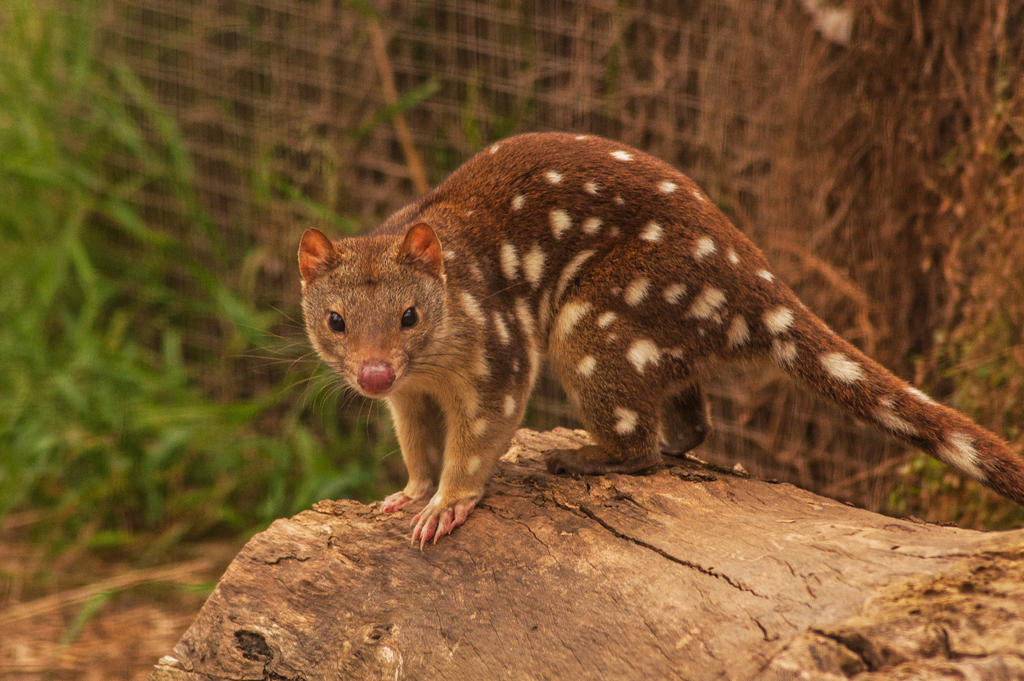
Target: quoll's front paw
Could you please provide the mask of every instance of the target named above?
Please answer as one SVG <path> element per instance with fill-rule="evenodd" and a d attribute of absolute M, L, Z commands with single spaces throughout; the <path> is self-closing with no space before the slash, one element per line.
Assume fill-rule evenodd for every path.
<path fill-rule="evenodd" d="M 386 497 L 381 503 L 381 510 L 388 513 L 397 511 L 414 501 L 414 500 L 403 491 L 398 491 Z"/>
<path fill-rule="evenodd" d="M 435 494 L 427 505 L 412 519 L 413 529 L 411 537 L 413 542 L 419 540 L 421 549 L 426 542 L 432 539 L 435 544 L 439 537 L 449 534 L 457 527 L 465 522 L 469 515 L 475 508 L 479 495 L 452 502 L 447 502 Z"/>
<path fill-rule="evenodd" d="M 380 508 L 384 512 L 389 513 L 397 511 L 411 503 L 417 501 L 422 501 L 428 498 L 434 490 L 434 486 L 429 484 L 410 484 L 404 489 L 394 493 L 382 500 Z"/>

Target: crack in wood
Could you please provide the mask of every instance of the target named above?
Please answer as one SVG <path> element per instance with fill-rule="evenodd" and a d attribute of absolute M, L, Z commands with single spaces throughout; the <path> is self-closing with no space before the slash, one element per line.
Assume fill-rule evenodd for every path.
<path fill-rule="evenodd" d="M 258 560 L 255 561 L 267 565 L 279 565 L 286 561 L 293 561 L 301 563 L 311 560 L 309 556 L 304 557 L 292 555 L 283 555 L 271 560 Z"/>
<path fill-rule="evenodd" d="M 582 503 L 577 509 L 582 513 L 619 538 L 651 551 L 672 562 L 725 582 L 736 589 L 759 598 L 768 598 L 750 587 L 729 576 L 714 569 L 677 557 L 666 551 L 643 540 L 620 531 Z M 566 506 L 561 506 L 567 510 L 573 510 Z"/>
<path fill-rule="evenodd" d="M 755 617 L 751 616 L 751 619 L 755 624 L 761 632 L 763 640 L 767 642 L 773 641 L 778 639 L 778 636 L 770 636 L 767 630 L 761 622 Z"/>

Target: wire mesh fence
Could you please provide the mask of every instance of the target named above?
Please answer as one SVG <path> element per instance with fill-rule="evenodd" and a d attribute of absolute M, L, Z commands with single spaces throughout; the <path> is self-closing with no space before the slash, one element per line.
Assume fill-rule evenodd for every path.
<path fill-rule="evenodd" d="M 223 277 L 252 279 L 252 295 L 268 306 L 298 309 L 293 255 L 301 229 L 313 225 L 341 231 L 319 207 L 368 227 L 417 195 L 491 140 L 522 130 L 575 130 L 615 137 L 671 162 L 695 179 L 737 225 L 762 246 L 782 277 L 834 328 L 904 376 L 948 394 L 947 368 L 958 359 L 936 345 L 935 329 L 949 329 L 964 316 L 964 276 L 988 257 L 972 240 L 964 216 L 988 220 L 1000 209 L 961 200 L 959 215 L 942 201 L 958 202 L 967 190 L 951 179 L 970 158 L 960 157 L 944 170 L 934 165 L 951 149 L 969 148 L 975 128 L 988 122 L 1017 137 L 1006 143 L 1019 154 L 1020 131 L 994 113 L 1007 92 L 994 83 L 947 96 L 958 59 L 973 73 L 987 59 L 1019 57 L 1022 41 L 1009 30 L 1023 12 L 1012 3 L 940 4 L 926 17 L 882 3 L 692 1 L 539 1 L 242 0 L 208 3 L 191 0 L 109 0 L 102 9 L 109 53 L 126 60 L 180 126 L 195 164 L 197 188 L 229 247 L 247 258 Z M 885 475 L 906 459 L 903 451 L 805 394 L 770 369 L 729 369 L 711 387 L 717 430 L 704 455 L 879 507 L 892 483 Z M 535 425 L 572 422 L 552 381 L 544 382 L 534 409 Z M 184 231 L 189 225 L 155 186 L 146 196 L 152 216 Z M 985 47 L 957 37 L 957 31 L 972 37 L 990 33 L 999 39 Z M 992 111 L 968 111 L 965 99 L 990 101 Z M 978 165 L 977 183 L 999 171 L 998 165 Z M 1021 68 L 1009 66 L 999 76 L 1020 84 Z M 980 402 L 967 405 L 997 418 L 1004 412 Z M 1019 315 L 1014 311 L 1009 325 L 1019 333 Z M 1020 115 L 1020 97 L 1007 104 Z"/>

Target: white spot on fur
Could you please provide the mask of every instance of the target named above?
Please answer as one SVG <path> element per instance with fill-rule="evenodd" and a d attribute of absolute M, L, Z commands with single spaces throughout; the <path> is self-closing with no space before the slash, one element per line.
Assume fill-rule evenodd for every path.
<path fill-rule="evenodd" d="M 637 306 L 644 300 L 648 292 L 650 284 L 650 280 L 642 277 L 634 280 L 627 285 L 624 294 L 625 301 L 631 306 Z"/>
<path fill-rule="evenodd" d="M 595 217 L 589 217 L 582 223 L 582 231 L 589 235 L 596 235 L 600 230 L 602 223 L 602 219 Z"/>
<path fill-rule="evenodd" d="M 875 420 L 880 424 L 893 432 L 911 436 L 917 435 L 919 431 L 914 425 L 897 415 L 894 409 L 894 401 L 890 398 L 883 398 L 879 401 L 880 407 L 874 411 Z"/>
<path fill-rule="evenodd" d="M 475 210 L 471 209 L 466 211 L 465 212 L 466 217 L 470 217 L 474 214 Z"/>
<path fill-rule="evenodd" d="M 474 454 L 467 462 L 466 470 L 468 474 L 473 475 L 478 471 L 481 465 L 482 461 L 480 456 Z M 474 433 L 479 436 L 486 432 L 486 424 L 484 424 L 484 430 L 480 433 Z M 474 427 L 480 421 L 480 420 L 474 422 Z"/>
<path fill-rule="evenodd" d="M 576 135 L 574 139 L 579 141 L 587 139 L 588 136 L 586 135 Z"/>
<path fill-rule="evenodd" d="M 660 351 L 657 345 L 649 339 L 643 338 L 633 342 L 627 351 L 626 356 L 628 360 L 632 363 L 638 373 L 643 374 L 647 364 L 658 364 L 660 360 Z"/>
<path fill-rule="evenodd" d="M 506 394 L 504 402 L 504 414 L 506 418 L 511 418 L 515 413 L 517 404 L 515 399 L 512 394 Z"/>
<path fill-rule="evenodd" d="M 479 377 L 486 378 L 490 376 L 490 367 L 485 352 L 484 346 L 480 345 L 477 352 L 472 370 L 475 375 Z"/>
<path fill-rule="evenodd" d="M 574 300 L 567 303 L 563 306 L 555 322 L 553 333 L 558 337 L 562 338 L 566 338 L 580 320 L 588 313 L 592 306 L 589 302 L 579 301 Z"/>
<path fill-rule="evenodd" d="M 443 250 L 443 255 L 446 260 L 453 260 L 458 256 L 454 251 L 449 249 Z"/>
<path fill-rule="evenodd" d="M 557 184 L 561 182 L 564 176 L 559 172 L 555 170 L 547 170 L 544 175 L 548 182 L 552 184 Z"/>
<path fill-rule="evenodd" d="M 526 381 L 527 385 L 533 385 L 540 368 L 542 357 L 541 353 L 532 343 L 528 350 L 528 356 L 529 368 Z"/>
<path fill-rule="evenodd" d="M 585 192 L 591 195 L 597 195 L 599 191 L 600 187 L 597 182 L 591 181 L 587 181 L 583 186 Z"/>
<path fill-rule="evenodd" d="M 766 281 L 770 282 L 774 280 L 774 275 L 766 270 L 761 269 L 755 274 Z"/>
<path fill-rule="evenodd" d="M 937 404 L 937 402 L 929 396 L 922 391 L 912 386 L 905 387 L 905 391 L 914 396 L 928 403 L 933 404 Z"/>
<path fill-rule="evenodd" d="M 471 431 L 475 436 L 480 437 L 486 433 L 488 426 L 488 421 L 484 416 L 473 421 L 470 426 Z"/>
<path fill-rule="evenodd" d="M 551 289 L 545 289 L 539 299 L 537 308 L 538 312 L 538 324 L 541 335 L 546 335 L 548 331 L 548 323 L 550 320 L 550 315 L 552 311 L 551 306 Z"/>
<path fill-rule="evenodd" d="M 937 447 L 937 455 L 945 461 L 978 480 L 984 481 L 988 478 L 979 466 L 980 458 L 971 438 L 967 434 L 960 432 L 947 433 L 946 440 Z"/>
<path fill-rule="evenodd" d="M 633 161 L 633 156 L 628 151 L 622 150 L 617 150 L 610 153 L 611 156 L 616 159 L 622 161 Z"/>
<path fill-rule="evenodd" d="M 671 181 L 666 180 L 659 183 L 658 186 L 659 191 L 666 194 L 670 194 L 676 191 L 677 187 L 677 184 Z"/>
<path fill-rule="evenodd" d="M 516 316 L 523 331 L 524 335 L 531 344 L 536 335 L 535 322 L 529 308 L 527 301 L 522 298 L 517 298 L 515 302 Z"/>
<path fill-rule="evenodd" d="M 625 204 L 625 202 L 621 195 L 615 195 L 614 199 L 613 199 L 615 204 L 620 205 L 620 206 Z"/>
<path fill-rule="evenodd" d="M 640 234 L 640 238 L 647 241 L 654 242 L 658 241 L 661 239 L 663 232 L 661 225 L 654 221 L 649 221 Z"/>
<path fill-rule="evenodd" d="M 733 319 L 727 332 L 727 338 L 729 347 L 736 348 L 743 345 L 749 340 L 750 334 L 748 325 L 745 319 L 742 315 L 736 315 Z"/>
<path fill-rule="evenodd" d="M 596 368 L 597 362 L 596 358 L 591 355 L 587 355 L 579 361 L 577 368 L 577 372 L 584 377 L 590 377 Z"/>
<path fill-rule="evenodd" d="M 697 297 L 689 309 L 689 316 L 700 319 L 710 319 L 716 312 L 726 301 L 726 296 L 722 290 L 711 286 L 706 286 Z"/>
<path fill-rule="evenodd" d="M 555 209 L 550 212 L 549 216 L 553 235 L 556 239 L 560 239 L 566 231 L 570 229 L 572 225 L 572 221 L 570 216 L 565 210 L 559 209 Z"/>
<path fill-rule="evenodd" d="M 714 241 L 709 237 L 702 237 L 698 239 L 695 247 L 693 253 L 695 259 L 700 260 L 717 252 L 717 248 Z"/>
<path fill-rule="evenodd" d="M 468 419 L 474 417 L 479 411 L 479 395 L 475 390 L 471 389 L 465 391 L 463 402 L 464 413 Z"/>
<path fill-rule="evenodd" d="M 543 274 L 546 255 L 539 245 L 535 244 L 522 258 L 522 264 L 523 274 L 527 281 L 536 288 Z"/>
<path fill-rule="evenodd" d="M 599 316 L 597 320 L 597 325 L 601 328 L 606 328 L 616 320 L 618 316 L 615 312 L 611 311 L 606 311 Z"/>
<path fill-rule="evenodd" d="M 773 341 L 772 350 L 772 354 L 777 363 L 784 366 L 789 366 L 796 360 L 797 354 L 797 345 L 792 341 L 782 341 L 777 339 Z"/>
<path fill-rule="evenodd" d="M 789 307 L 781 306 L 764 313 L 763 320 L 768 331 L 774 335 L 781 335 L 790 328 L 794 319 L 794 313 Z"/>
<path fill-rule="evenodd" d="M 517 277 L 519 265 L 518 251 L 515 245 L 509 242 L 504 242 L 501 247 L 500 258 L 502 271 L 506 279 L 512 280 Z"/>
<path fill-rule="evenodd" d="M 687 291 L 686 285 L 681 283 L 673 283 L 666 287 L 663 292 L 664 299 L 670 304 L 677 304 Z"/>
<path fill-rule="evenodd" d="M 558 281 L 554 298 L 555 303 L 561 300 L 563 294 L 572 279 L 587 260 L 595 254 L 596 250 L 584 250 L 579 253 L 563 268 Z"/>
<path fill-rule="evenodd" d="M 730 248 L 727 255 L 728 261 L 733 265 L 737 265 L 740 263 L 740 259 L 735 250 Z"/>
<path fill-rule="evenodd" d="M 638 415 L 635 411 L 622 407 L 616 407 L 613 412 L 616 419 L 614 429 L 621 437 L 629 434 L 635 430 L 638 419 Z"/>
<path fill-rule="evenodd" d="M 461 300 L 462 306 L 468 316 L 472 318 L 478 325 L 484 326 L 486 323 L 486 318 L 476 298 L 467 291 L 461 291 Z"/>
<path fill-rule="evenodd" d="M 494 325 L 500 341 L 504 345 L 508 345 L 511 341 L 511 335 L 501 313 L 498 311 L 493 311 L 493 317 Z"/>
<path fill-rule="evenodd" d="M 490 153 L 493 154 L 497 152 L 500 148 L 500 144 L 493 144 L 489 149 Z"/>
<path fill-rule="evenodd" d="M 511 203 L 512 210 L 518 211 L 524 206 L 526 198 L 524 195 L 521 194 L 514 197 Z"/>
<path fill-rule="evenodd" d="M 692 193 L 693 197 L 697 199 L 698 201 L 705 202 L 707 199 L 703 196 L 701 192 L 697 190 L 693 190 Z"/>
<path fill-rule="evenodd" d="M 853 383 L 863 378 L 863 370 L 860 365 L 842 353 L 836 352 L 822 354 L 819 359 L 821 363 L 828 373 L 838 380 L 845 383 Z"/>

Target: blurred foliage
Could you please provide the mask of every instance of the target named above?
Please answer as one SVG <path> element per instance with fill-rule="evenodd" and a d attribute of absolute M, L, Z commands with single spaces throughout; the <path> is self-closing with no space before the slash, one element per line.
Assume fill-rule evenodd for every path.
<path fill-rule="evenodd" d="M 945 522 L 955 522 L 958 526 L 996 530 L 1019 528 L 1024 520 L 1024 512 L 995 493 L 934 458 L 920 452 L 913 455 L 907 463 L 898 469 L 899 475 L 891 492 L 886 512 L 899 516 L 910 515 L 923 519 L 938 516 Z"/>
<path fill-rule="evenodd" d="M 1020 452 L 1024 420 L 1024 195 L 1024 32 L 1024 4 L 1005 0 L 979 4 L 941 0 L 922 17 L 906 6 L 894 10 L 885 22 L 873 22 L 860 57 L 851 67 L 892 78 L 888 108 L 876 102 L 867 114 L 877 120 L 892 119 L 891 145 L 879 149 L 870 166 L 878 182 L 892 188 L 894 198 L 885 219 L 898 227 L 881 233 L 912 232 L 918 235 L 904 256 L 891 259 L 915 267 L 909 271 L 928 288 L 910 296 L 907 305 L 911 315 L 921 307 L 929 311 L 920 321 L 911 316 L 902 325 L 923 338 L 920 349 L 929 348 L 918 380 L 934 394 L 1005 438 Z M 973 527 L 1002 528 L 1024 525 L 1024 509 L 918 453 L 896 479 L 890 510 Z M 893 253 L 903 254 L 901 247 L 891 246 Z"/>
<path fill-rule="evenodd" d="M 242 268 L 248 255 L 228 250 L 195 196 L 189 154 L 172 120 L 158 109 L 129 69 L 95 58 L 96 35 L 88 11 L 59 12 L 28 0 L 12 0 L 0 6 L 0 283 L 0 515 L 31 508 L 41 512 L 36 526 L 49 541 L 118 547 L 144 532 L 155 552 L 182 537 L 215 531 L 247 531 L 320 498 L 367 494 L 373 490 L 380 457 L 367 443 L 359 423 L 345 433 L 336 421 L 340 388 L 333 378 L 298 361 L 293 346 L 305 345 L 276 335 L 288 324 L 279 313 L 257 309 L 217 273 Z M 276 372 L 284 389 L 214 396 L 205 374 L 252 370 L 252 354 L 260 370 Z M 190 223 L 182 233 L 148 222 L 138 197 L 144 192 L 162 192 L 182 208 Z"/>

